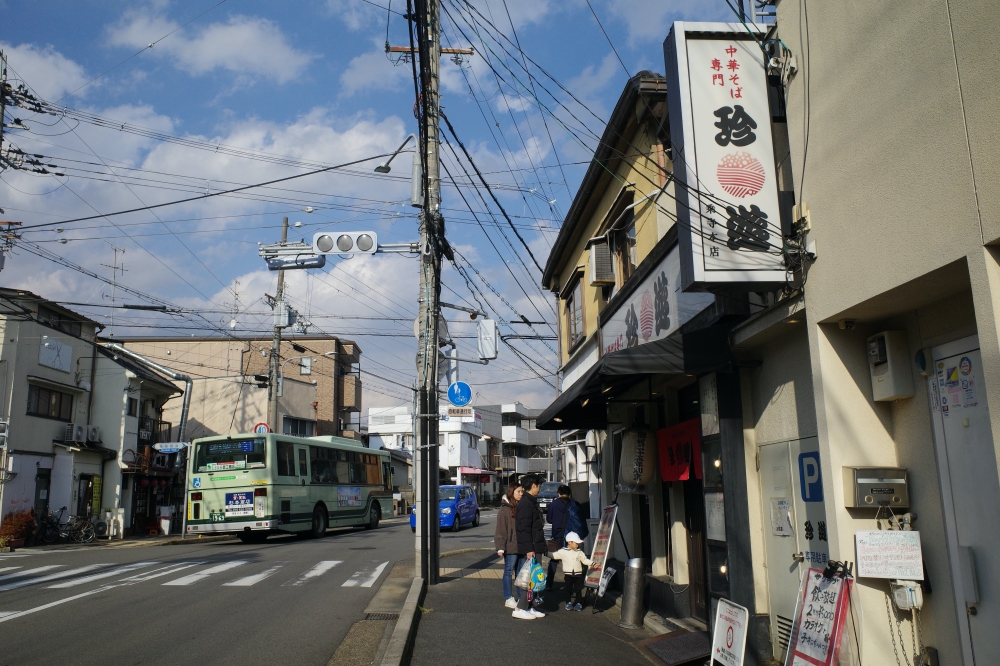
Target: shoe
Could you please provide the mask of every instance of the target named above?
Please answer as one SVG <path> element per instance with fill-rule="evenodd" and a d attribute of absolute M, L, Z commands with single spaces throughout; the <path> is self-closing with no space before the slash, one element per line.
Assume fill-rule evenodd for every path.
<path fill-rule="evenodd" d="M 529 613 L 535 618 L 541 618 L 545 617 L 545 613 L 543 613 L 533 608 L 526 611 Z"/>
<path fill-rule="evenodd" d="M 505 604 L 505 608 L 515 609 L 517 606 L 517 600 L 512 597 L 506 599 Z"/>
<path fill-rule="evenodd" d="M 582 611 L 583 609 L 582 603 L 577 602 L 573 608 L 573 610 L 578 611 Z"/>
<path fill-rule="evenodd" d="M 574 610 L 573 609 L 573 604 L 569 602 L 568 601 L 565 605 L 565 610 L 568 611 Z"/>
<path fill-rule="evenodd" d="M 513 611 L 512 616 L 513 618 L 518 619 L 533 620 L 536 616 L 532 612 L 527 610 L 518 609 Z"/>

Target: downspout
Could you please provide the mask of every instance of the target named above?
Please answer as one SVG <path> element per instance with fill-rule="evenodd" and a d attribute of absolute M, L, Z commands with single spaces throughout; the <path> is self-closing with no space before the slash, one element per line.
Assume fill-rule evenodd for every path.
<path fill-rule="evenodd" d="M 116 343 L 104 343 L 103 346 L 147 367 L 166 375 L 172 379 L 186 382 L 179 423 L 177 441 L 183 442 L 186 432 L 186 423 L 188 416 L 193 385 L 193 381 L 190 376 L 173 371 Z"/>
<path fill-rule="evenodd" d="M 99 324 L 95 327 L 94 340 L 92 344 L 92 356 L 90 384 L 90 390 L 88 394 L 87 424 L 92 424 L 92 410 L 93 406 L 96 377 L 97 349 L 97 336 L 105 327 Z"/>

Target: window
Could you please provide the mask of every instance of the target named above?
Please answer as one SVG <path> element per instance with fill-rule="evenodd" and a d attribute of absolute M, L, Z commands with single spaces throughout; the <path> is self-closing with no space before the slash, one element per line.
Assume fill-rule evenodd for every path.
<path fill-rule="evenodd" d="M 127 398 L 126 411 L 127 416 L 132 416 L 134 417 L 138 415 L 138 400 L 135 398 Z"/>
<path fill-rule="evenodd" d="M 572 348 L 584 337 L 582 303 L 582 281 L 577 277 L 575 283 L 569 292 L 565 299 L 565 304 L 566 326 L 568 338 L 568 347 Z"/>
<path fill-rule="evenodd" d="M 196 450 L 195 459 L 195 472 L 207 472 L 259 468 L 265 468 L 265 447 L 266 441 L 263 437 L 252 439 L 229 439 L 199 443 Z"/>
<path fill-rule="evenodd" d="M 298 450 L 299 476 L 304 477 L 308 477 L 308 472 L 306 451 L 303 447 Z"/>
<path fill-rule="evenodd" d="M 32 385 L 29 385 L 28 403 L 26 413 L 30 415 L 61 420 L 71 422 L 73 395 Z"/>
<path fill-rule="evenodd" d="M 301 437 L 312 437 L 315 433 L 315 421 L 295 418 L 286 416 L 283 419 L 283 434 Z"/>
<path fill-rule="evenodd" d="M 304 357 L 300 359 L 299 365 L 299 369 L 300 375 L 312 375 L 312 364 L 313 360 L 312 357 Z"/>
<path fill-rule="evenodd" d="M 277 442 L 277 474 L 280 476 L 296 476 L 294 460 L 294 446 L 291 442 Z"/>
<path fill-rule="evenodd" d="M 39 321 L 45 322 L 63 332 L 76 337 L 80 337 L 82 333 L 82 326 L 81 322 L 63 317 L 52 310 L 44 306 L 39 306 L 38 313 L 38 317 Z"/>
<path fill-rule="evenodd" d="M 634 273 L 637 265 L 636 236 L 635 221 L 630 210 L 627 223 L 622 228 L 615 232 L 615 249 L 620 276 L 619 288 Z"/>
<path fill-rule="evenodd" d="M 312 473 L 311 482 L 315 484 L 331 484 L 338 482 L 336 471 L 337 451 L 332 449 L 310 446 L 310 464 Z"/>

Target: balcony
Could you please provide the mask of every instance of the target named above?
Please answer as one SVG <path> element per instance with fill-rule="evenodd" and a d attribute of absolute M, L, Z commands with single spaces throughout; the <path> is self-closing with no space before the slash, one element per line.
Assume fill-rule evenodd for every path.
<path fill-rule="evenodd" d="M 527 430 L 519 426 L 506 426 L 502 426 L 502 441 L 506 444 L 521 444 L 525 445 L 529 443 L 529 436 Z"/>
<path fill-rule="evenodd" d="M 337 388 L 341 411 L 361 412 L 362 402 L 362 384 L 360 378 L 355 375 L 343 375 L 337 378 L 338 386 Z"/>

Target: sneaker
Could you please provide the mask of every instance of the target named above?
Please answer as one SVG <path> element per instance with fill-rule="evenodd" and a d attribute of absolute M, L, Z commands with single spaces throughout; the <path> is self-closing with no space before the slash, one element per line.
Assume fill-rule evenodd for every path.
<path fill-rule="evenodd" d="M 532 611 L 518 609 L 513 611 L 512 616 L 513 618 L 518 619 L 532 620 L 536 617 Z"/>
<path fill-rule="evenodd" d="M 517 601 L 514 597 L 506 598 L 505 605 L 506 608 L 515 609 L 517 606 Z"/>
<path fill-rule="evenodd" d="M 583 609 L 582 603 L 577 602 L 573 608 L 573 610 L 578 611 L 582 611 Z"/>
<path fill-rule="evenodd" d="M 545 613 L 543 613 L 533 608 L 526 611 L 529 613 L 535 618 L 541 618 L 545 617 Z"/>
<path fill-rule="evenodd" d="M 568 601 L 565 605 L 565 610 L 568 611 L 574 610 L 573 609 L 573 604 L 569 602 Z"/>

